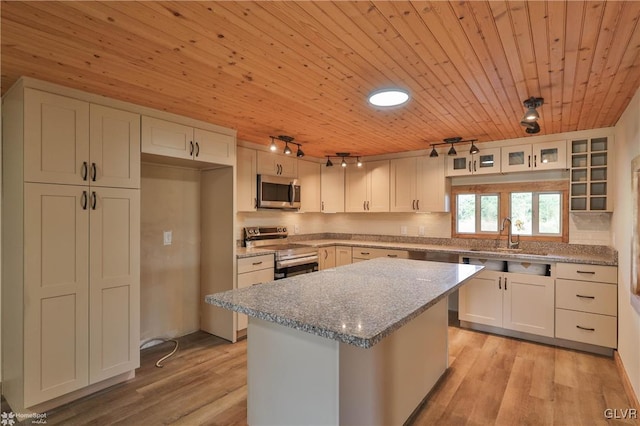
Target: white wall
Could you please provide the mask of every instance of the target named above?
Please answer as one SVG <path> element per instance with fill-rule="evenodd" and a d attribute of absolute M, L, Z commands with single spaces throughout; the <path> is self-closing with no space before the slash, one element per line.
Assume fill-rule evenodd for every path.
<path fill-rule="evenodd" d="M 635 95 L 616 126 L 615 139 L 615 158 L 616 164 L 614 169 L 615 187 L 614 213 L 612 226 L 614 247 L 618 250 L 618 296 L 619 320 L 618 334 L 619 338 L 618 351 L 636 394 L 640 396 L 640 314 L 630 305 L 631 253 L 632 208 L 631 170 L 631 160 L 640 154 L 640 89 Z"/>
<path fill-rule="evenodd" d="M 200 174 L 199 170 L 143 163 L 141 171 L 141 314 L 140 335 L 142 341 L 156 337 L 173 337 L 187 334 L 199 330 L 200 246 Z M 173 240 L 171 245 L 163 245 L 163 231 L 172 231 Z"/>

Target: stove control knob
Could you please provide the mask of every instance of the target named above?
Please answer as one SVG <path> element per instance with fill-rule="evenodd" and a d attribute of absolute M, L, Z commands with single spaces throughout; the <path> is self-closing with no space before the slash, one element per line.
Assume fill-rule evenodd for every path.
<path fill-rule="evenodd" d="M 282 232 L 287 232 L 287 228 L 285 227 L 283 227 L 282 230 Z"/>

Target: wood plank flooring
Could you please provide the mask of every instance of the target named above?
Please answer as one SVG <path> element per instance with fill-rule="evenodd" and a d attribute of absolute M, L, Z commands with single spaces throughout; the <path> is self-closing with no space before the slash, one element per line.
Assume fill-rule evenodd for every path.
<path fill-rule="evenodd" d="M 639 420 L 605 419 L 605 408 L 625 409 L 630 407 L 613 359 L 451 327 L 449 331 L 449 370 L 414 419 L 413 425 L 597 425 L 640 424 Z M 246 425 L 246 340 L 233 345 L 203 332 L 198 332 L 181 338 L 179 352 L 167 361 L 164 368 L 155 368 L 155 362 L 172 348 L 172 343 L 167 343 L 142 351 L 140 368 L 135 379 L 82 399 L 47 413 L 47 425 L 160 425 Z M 2 412 L 9 408 L 3 400 Z"/>

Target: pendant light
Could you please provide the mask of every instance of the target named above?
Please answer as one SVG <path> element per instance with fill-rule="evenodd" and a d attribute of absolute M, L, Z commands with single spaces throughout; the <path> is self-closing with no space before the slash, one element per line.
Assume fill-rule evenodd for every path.
<path fill-rule="evenodd" d="M 448 152 L 448 155 L 451 156 L 457 155 L 457 153 L 454 147 L 453 143 L 451 143 L 451 146 Z"/>
<path fill-rule="evenodd" d="M 288 145 L 288 143 L 287 141 L 283 152 L 283 153 L 287 155 L 290 155 L 292 152 Z"/>
<path fill-rule="evenodd" d="M 333 165 L 333 164 L 330 157 L 327 157 L 326 167 L 332 167 Z"/>
<path fill-rule="evenodd" d="M 480 151 L 477 146 L 476 147 L 473 140 L 472 143 L 471 147 L 469 151 L 470 154 L 476 154 Z"/>
<path fill-rule="evenodd" d="M 301 148 L 301 145 L 299 144 L 297 144 L 298 146 L 296 154 L 296 157 L 301 158 L 305 155 Z"/>
<path fill-rule="evenodd" d="M 433 158 L 438 157 L 438 153 L 434 146 L 432 144 L 432 149 L 429 155 L 429 157 Z"/>

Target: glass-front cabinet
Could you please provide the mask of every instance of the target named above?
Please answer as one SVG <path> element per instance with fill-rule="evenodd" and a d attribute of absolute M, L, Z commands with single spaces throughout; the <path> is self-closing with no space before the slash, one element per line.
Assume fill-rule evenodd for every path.
<path fill-rule="evenodd" d="M 530 144 L 526 144 L 502 148 L 501 163 L 503 173 L 509 172 L 530 171 L 543 170 L 566 169 L 566 140 Z"/>
<path fill-rule="evenodd" d="M 574 212 L 580 212 L 597 211 L 601 212 L 612 211 L 612 205 L 611 198 L 608 194 L 609 183 L 608 178 L 608 169 L 610 162 L 608 150 L 609 142 L 607 136 L 597 138 L 572 140 L 570 144 L 571 155 L 570 192 L 570 210 Z"/>
<path fill-rule="evenodd" d="M 466 152 L 458 154 L 454 156 L 447 156 L 447 165 L 446 176 L 460 176 L 476 174 L 483 174 L 500 173 L 500 148 L 486 148 L 480 147 L 480 152 L 473 154 Z"/>

